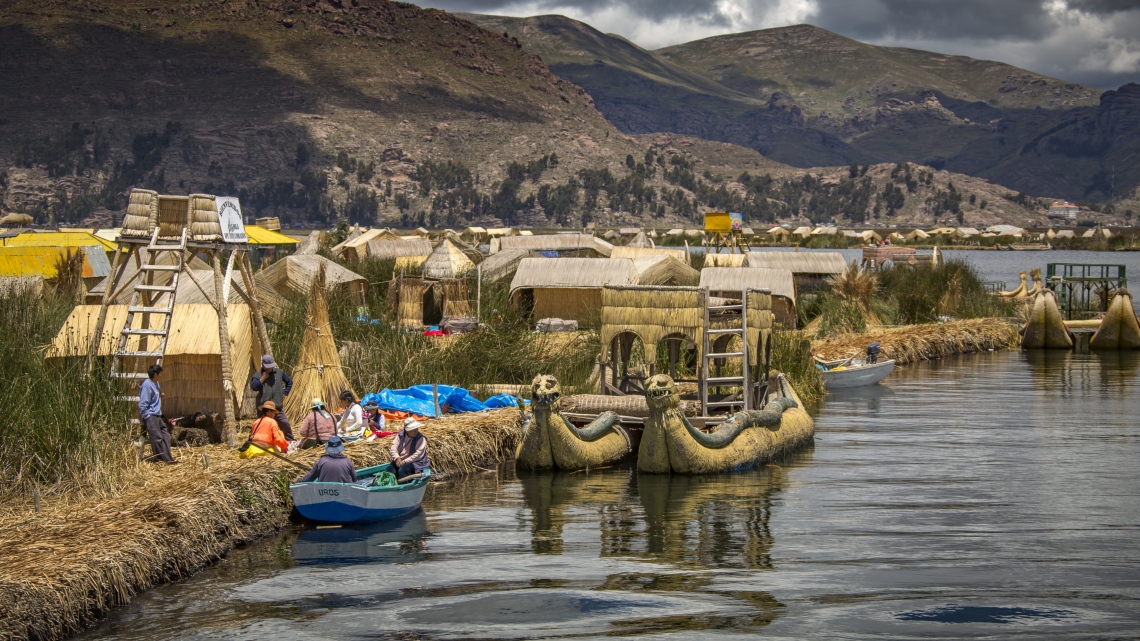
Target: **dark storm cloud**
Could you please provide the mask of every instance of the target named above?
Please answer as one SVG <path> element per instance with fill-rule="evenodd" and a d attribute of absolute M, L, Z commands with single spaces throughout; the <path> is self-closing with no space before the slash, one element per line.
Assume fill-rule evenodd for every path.
<path fill-rule="evenodd" d="M 1140 9 L 1140 0 L 1070 0 L 1066 3 L 1069 7 L 1093 13 L 1112 13 L 1137 9 Z"/>
<path fill-rule="evenodd" d="M 1040 0 L 958 0 L 951 2 L 943 0 L 817 0 L 818 10 L 813 24 L 856 38 L 873 39 L 885 37 L 954 39 L 959 38 L 984 39 L 1003 38 L 1042 38 L 1051 31 L 1054 24 L 1044 9 Z"/>

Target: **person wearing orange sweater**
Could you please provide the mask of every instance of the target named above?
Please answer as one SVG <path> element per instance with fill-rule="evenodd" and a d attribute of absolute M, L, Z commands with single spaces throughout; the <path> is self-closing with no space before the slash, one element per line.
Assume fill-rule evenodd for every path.
<path fill-rule="evenodd" d="M 288 448 L 288 443 L 275 418 L 278 412 L 276 405 L 273 401 L 266 401 L 259 407 L 263 415 L 253 422 L 251 427 L 250 442 L 254 445 L 265 450 L 275 450 L 280 453 L 286 452 Z"/>

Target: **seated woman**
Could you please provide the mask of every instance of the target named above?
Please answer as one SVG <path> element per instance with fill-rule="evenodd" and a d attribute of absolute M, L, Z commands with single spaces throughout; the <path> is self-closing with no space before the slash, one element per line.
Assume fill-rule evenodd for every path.
<path fill-rule="evenodd" d="M 248 447 L 243 451 L 239 451 L 239 458 L 250 458 L 256 456 L 269 454 L 271 452 L 283 453 L 287 451 L 289 444 L 274 417 L 278 414 L 278 409 L 273 401 L 265 401 L 260 408 L 262 415 L 252 423 Z"/>
<path fill-rule="evenodd" d="M 328 441 L 331 437 L 336 435 L 336 421 L 332 414 L 327 411 L 324 402 L 319 398 L 313 398 L 311 405 L 311 410 L 302 421 L 299 433 L 301 438 L 297 449 L 306 449 L 318 446 Z"/>
<path fill-rule="evenodd" d="M 340 437 L 354 440 L 363 436 L 367 426 L 363 416 L 363 409 L 351 391 L 346 389 L 339 395 L 342 413 L 337 425 L 337 432 Z"/>
<path fill-rule="evenodd" d="M 390 448 L 391 461 L 385 471 L 392 472 L 399 480 L 431 468 L 427 452 L 427 438 L 420 433 L 423 424 L 413 418 L 409 418 L 404 421 L 404 427 L 394 438 Z"/>

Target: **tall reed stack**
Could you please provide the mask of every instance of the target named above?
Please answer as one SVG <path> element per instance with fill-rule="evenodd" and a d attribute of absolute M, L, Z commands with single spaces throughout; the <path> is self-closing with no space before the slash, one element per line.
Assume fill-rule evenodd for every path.
<path fill-rule="evenodd" d="M 294 388 L 285 400 L 285 412 L 291 422 L 298 425 L 310 408 L 311 399 L 318 398 L 331 404 L 344 390 L 352 390 L 343 370 L 335 339 L 332 332 L 325 292 L 326 276 L 325 267 L 322 263 L 311 285 L 307 318 L 302 340 L 299 357 L 293 372 Z"/>

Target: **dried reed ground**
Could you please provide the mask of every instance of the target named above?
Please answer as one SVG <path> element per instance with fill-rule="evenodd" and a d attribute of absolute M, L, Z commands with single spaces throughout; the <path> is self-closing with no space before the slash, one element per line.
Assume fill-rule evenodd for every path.
<path fill-rule="evenodd" d="M 881 359 L 894 359 L 900 364 L 940 358 L 949 355 L 1008 348 L 1017 344 L 1017 326 L 1009 320 L 990 318 L 954 320 L 941 324 L 924 324 L 890 328 L 870 328 L 863 334 L 846 334 L 813 342 L 814 354 L 825 361 L 865 355 L 867 345 L 873 342 L 879 342 L 882 349 Z"/>
<path fill-rule="evenodd" d="M 236 452 L 219 445 L 206 448 L 176 449 L 183 465 L 147 467 L 135 483 L 113 498 L 50 504 L 39 515 L 27 509 L 0 514 L 0 639 L 62 639 L 77 633 L 139 593 L 164 582 L 185 578 L 224 556 L 232 548 L 283 527 L 292 507 L 287 486 L 302 471 L 272 457 L 238 460 Z M 520 412 L 511 408 L 475 414 L 453 415 L 428 423 L 424 430 L 429 439 L 433 467 L 443 475 L 468 473 L 510 457 L 520 437 Z M 390 438 L 374 443 L 353 443 L 346 450 L 358 468 L 387 462 Z M 291 458 L 309 466 L 321 451 L 307 450 Z M 203 466 L 203 455 L 209 455 L 209 467 Z"/>

